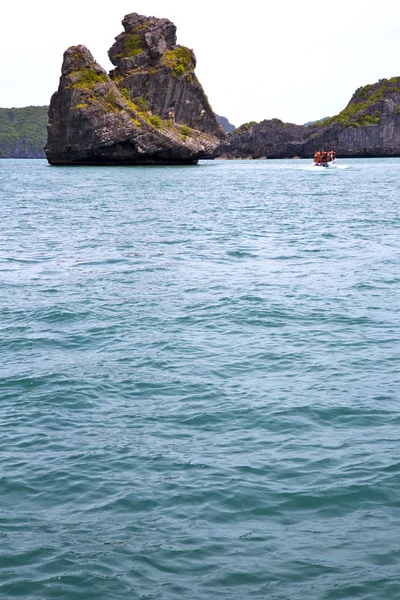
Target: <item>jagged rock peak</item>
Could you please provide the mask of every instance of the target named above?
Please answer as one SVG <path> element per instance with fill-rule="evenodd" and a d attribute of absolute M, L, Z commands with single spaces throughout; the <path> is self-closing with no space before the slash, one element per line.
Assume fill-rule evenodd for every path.
<path fill-rule="evenodd" d="M 117 36 L 115 42 L 109 51 L 109 57 L 116 68 L 109 74 L 123 94 L 127 94 L 136 105 L 147 107 L 153 115 L 157 115 L 163 120 L 184 126 L 225 139 L 225 133 L 217 121 L 202 87 L 195 74 L 196 60 L 193 50 L 176 44 L 176 27 L 170 20 L 147 17 L 134 13 L 126 16 L 123 21 L 124 32 Z"/>
<path fill-rule="evenodd" d="M 133 12 L 132 14 L 126 15 L 122 22 L 125 31 L 116 37 L 116 41 L 109 51 L 109 56 L 112 63 L 126 71 L 130 69 L 136 68 L 148 62 L 153 63 L 159 61 L 167 50 L 174 49 L 177 47 L 176 27 L 170 20 L 163 18 L 147 17 Z M 196 67 L 196 62 L 193 52 L 191 52 L 192 69 Z"/>
<path fill-rule="evenodd" d="M 154 58 L 161 56 L 166 49 L 176 45 L 177 41 L 176 32 L 176 26 L 169 20 L 165 18 L 161 19 L 153 17 L 149 18 L 135 13 L 127 15 L 122 22 L 126 33 L 130 34 L 139 33 L 144 33 L 144 39 L 151 57 Z"/>
<path fill-rule="evenodd" d="M 65 52 L 63 58 L 62 70 L 61 71 L 63 76 L 67 76 L 73 72 L 86 68 L 94 69 L 97 73 L 107 73 L 101 66 L 96 63 L 92 54 L 84 45 L 70 46 Z"/>

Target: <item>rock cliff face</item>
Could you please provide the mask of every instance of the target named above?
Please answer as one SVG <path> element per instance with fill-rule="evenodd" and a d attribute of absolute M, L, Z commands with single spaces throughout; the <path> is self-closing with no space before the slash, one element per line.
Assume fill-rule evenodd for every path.
<path fill-rule="evenodd" d="M 126 16 L 123 22 L 125 31 L 119 35 L 108 54 L 116 67 L 109 75 L 96 62 L 86 46 L 74 46 L 65 51 L 59 88 L 52 98 L 49 111 L 48 139 L 45 151 L 50 164 L 194 164 L 202 157 L 209 156 L 225 136 L 194 73 L 196 60 L 192 50 L 176 45 L 176 28 L 169 20 L 132 14 Z"/>
<path fill-rule="evenodd" d="M 356 91 L 346 108 L 338 115 L 324 121 L 314 134 L 307 137 L 301 145 L 301 154 L 308 156 L 323 146 L 335 148 L 339 157 L 400 156 L 400 77 L 395 77 L 389 80 L 381 80 L 377 83 L 360 88 Z"/>
<path fill-rule="evenodd" d="M 346 108 L 337 115 L 306 127 L 285 123 L 277 119 L 243 125 L 215 150 L 214 155 L 231 158 L 289 158 L 297 156 L 306 158 L 313 157 L 315 150 L 330 148 L 336 149 L 338 157 L 369 157 L 400 156 L 400 76 L 387 80 L 382 80 L 375 84 L 359 88 L 355 93 Z"/>
<path fill-rule="evenodd" d="M 291 158 L 297 155 L 298 150 L 295 143 L 311 132 L 309 128 L 293 124 L 285 123 L 278 119 L 266 120 L 259 123 L 251 122 L 243 125 L 237 129 L 230 135 L 228 140 L 220 145 L 214 155 L 223 158 Z"/>

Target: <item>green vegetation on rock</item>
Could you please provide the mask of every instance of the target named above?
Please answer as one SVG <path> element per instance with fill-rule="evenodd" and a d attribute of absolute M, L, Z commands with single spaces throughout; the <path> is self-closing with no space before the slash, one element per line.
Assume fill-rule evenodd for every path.
<path fill-rule="evenodd" d="M 136 104 L 140 112 L 145 112 L 149 111 L 149 105 L 148 101 L 144 98 L 142 97 L 138 97 L 136 100 L 135 104 Z"/>
<path fill-rule="evenodd" d="M 253 121 L 249 122 L 248 122 L 235 129 L 233 133 L 243 133 L 249 131 L 253 126 L 257 125 L 257 122 Z"/>
<path fill-rule="evenodd" d="M 128 89 L 124 87 L 120 87 L 122 88 L 119 88 L 121 93 L 125 100 L 130 100 L 130 94 Z"/>
<path fill-rule="evenodd" d="M 142 97 L 138 97 L 135 102 L 132 101 L 129 90 L 123 86 L 120 91 L 126 103 L 130 109 L 145 119 L 151 124 L 150 118 L 152 118 L 149 112 L 149 105 L 147 100 Z M 156 116 L 155 123 L 156 123 L 155 127 L 160 128 L 162 123 L 161 117 Z M 136 124 L 140 127 L 140 123 L 137 119 L 133 119 Z"/>
<path fill-rule="evenodd" d="M 121 52 L 116 58 L 127 58 L 132 57 L 139 54 L 144 51 L 145 47 L 144 42 L 139 34 L 135 33 L 126 34 L 123 43 L 123 48 Z"/>
<path fill-rule="evenodd" d="M 164 122 L 159 115 L 153 115 L 150 113 L 149 104 L 145 98 L 141 97 L 136 98 L 134 103 L 131 99 L 129 89 L 122 87 L 120 91 L 130 109 L 138 114 L 142 118 L 146 120 L 150 125 L 159 130 L 163 126 L 168 126 L 168 123 Z M 140 121 L 133 119 L 133 120 L 140 128 Z"/>
<path fill-rule="evenodd" d="M 72 87 L 76 89 L 81 89 L 87 91 L 91 90 L 95 88 L 97 84 L 107 82 L 107 75 L 104 73 L 97 73 L 92 69 L 88 68 L 84 68 L 77 71 L 73 71 L 70 75 L 72 82 Z"/>
<path fill-rule="evenodd" d="M 380 124 L 381 114 L 379 103 L 390 95 L 396 93 L 400 93 L 400 77 L 394 77 L 388 80 L 384 79 L 375 84 L 367 85 L 358 89 L 355 93 L 351 101 L 346 108 L 337 115 L 329 118 L 320 123 L 324 126 L 328 126 L 336 124 L 348 127 L 356 127 Z"/>
<path fill-rule="evenodd" d="M 35 158 L 44 157 L 43 147 L 46 141 L 47 135 L 46 125 L 47 121 L 48 106 L 29 106 L 22 108 L 0 108 L 0 156 L 7 157 L 33 157 Z"/>
<path fill-rule="evenodd" d="M 146 20 L 141 22 L 134 28 L 134 31 L 139 31 L 148 28 L 150 24 L 150 20 Z"/>
<path fill-rule="evenodd" d="M 365 112 L 370 106 L 367 102 L 362 102 L 355 104 L 350 104 L 336 116 L 327 119 L 321 124 L 326 127 L 336 124 L 347 127 L 355 127 L 371 125 L 376 125 L 380 123 L 380 118 L 381 114 L 379 110 L 374 111 L 371 115 Z"/>
<path fill-rule="evenodd" d="M 104 104 L 105 104 L 107 109 L 109 109 L 114 112 L 118 112 L 119 108 L 117 104 L 117 98 L 113 92 L 109 91 L 108 93 L 104 95 L 103 100 Z"/>
<path fill-rule="evenodd" d="M 175 49 L 171 49 L 166 51 L 163 56 L 161 61 L 163 65 L 171 69 L 175 76 L 180 76 L 191 71 L 195 69 L 195 60 L 194 56 L 193 51 L 186 47 L 180 46 Z"/>
<path fill-rule="evenodd" d="M 185 125 L 181 127 L 181 133 L 184 140 L 186 140 L 186 138 L 192 134 L 192 132 L 191 128 Z"/>
<path fill-rule="evenodd" d="M 88 107 L 88 103 L 84 102 L 81 102 L 76 105 L 71 107 L 71 110 L 82 110 L 87 108 Z"/>
<path fill-rule="evenodd" d="M 148 117 L 148 122 L 154 127 L 158 129 L 160 129 L 163 123 L 163 122 L 160 116 L 158 115 L 152 115 Z"/>

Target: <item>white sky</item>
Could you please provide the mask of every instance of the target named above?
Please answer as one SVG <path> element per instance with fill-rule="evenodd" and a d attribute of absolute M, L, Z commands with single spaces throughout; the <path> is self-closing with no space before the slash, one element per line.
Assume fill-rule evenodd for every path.
<path fill-rule="evenodd" d="M 215 111 L 227 117 L 237 126 L 247 121 L 278 117 L 285 121 L 300 123 L 336 114 L 344 108 L 356 88 L 381 79 L 400 75 L 400 0 L 250 0 L 238 2 L 215 0 L 113 0 L 60 0 L 1 0 L 0 17 L 0 60 L 1 74 L 0 107 L 49 104 L 51 94 L 57 89 L 63 52 L 70 45 L 85 44 L 97 60 L 108 71 L 111 67 L 106 52 L 122 29 L 121 21 L 125 14 L 132 12 L 171 19 L 178 26 L 178 43 L 193 48 L 198 59 L 197 74 Z"/>

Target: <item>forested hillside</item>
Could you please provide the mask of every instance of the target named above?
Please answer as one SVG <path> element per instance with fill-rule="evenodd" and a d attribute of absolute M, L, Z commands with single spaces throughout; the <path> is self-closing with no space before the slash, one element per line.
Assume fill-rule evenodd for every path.
<path fill-rule="evenodd" d="M 0 108 L 0 158 L 40 158 L 45 157 L 43 147 L 46 141 L 47 133 L 46 129 L 48 106 L 30 106 L 21 108 Z"/>

